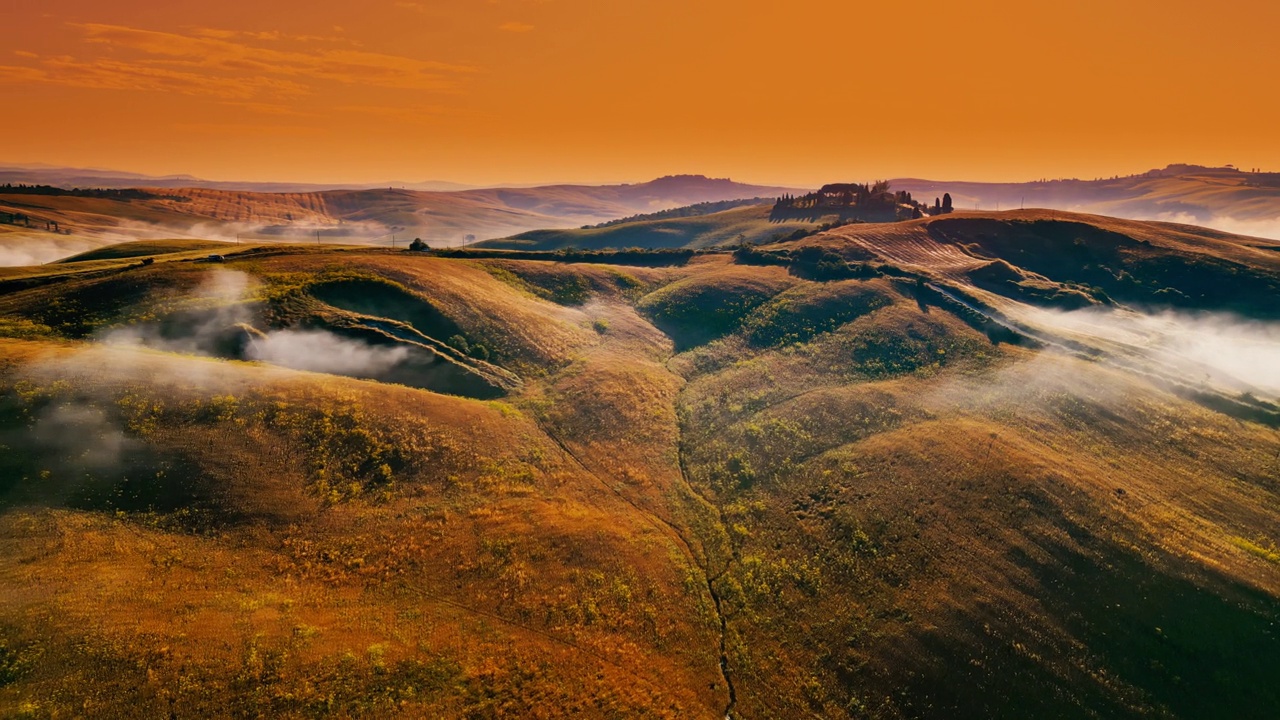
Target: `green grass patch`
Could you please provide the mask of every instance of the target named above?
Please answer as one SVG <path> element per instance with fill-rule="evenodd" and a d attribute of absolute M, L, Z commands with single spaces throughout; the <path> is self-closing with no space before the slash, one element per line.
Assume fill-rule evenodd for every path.
<path fill-rule="evenodd" d="M 751 343 L 759 347 L 783 345 L 806 342 L 818 335 L 835 330 L 842 325 L 892 302 L 888 295 L 865 283 L 851 281 L 816 285 L 805 285 L 783 292 L 757 310 L 743 325 L 743 333 Z"/>
<path fill-rule="evenodd" d="M 1268 542 L 1265 546 L 1261 544 L 1253 542 L 1244 538 L 1236 536 L 1229 539 L 1231 544 L 1249 553 L 1272 563 L 1280 564 L 1280 551 L 1273 542 Z"/>
<path fill-rule="evenodd" d="M 781 273 L 724 272 L 716 274 L 698 276 L 670 284 L 644 297 L 639 304 L 640 311 L 649 316 L 655 324 L 674 339 L 679 350 L 702 344 L 737 331 L 747 317 L 795 281 Z"/>
<path fill-rule="evenodd" d="M 217 241 L 190 239 L 169 239 L 165 240 L 146 240 L 121 243 L 98 248 L 60 260 L 57 263 L 73 263 L 89 261 L 121 259 L 146 256 L 208 250 L 213 251 L 233 247 L 232 243 Z"/>
<path fill-rule="evenodd" d="M 31 339 L 47 337 L 53 334 L 53 329 L 46 325 L 21 317 L 11 316 L 2 316 L 0 320 L 0 337 L 5 337 L 21 339 Z"/>

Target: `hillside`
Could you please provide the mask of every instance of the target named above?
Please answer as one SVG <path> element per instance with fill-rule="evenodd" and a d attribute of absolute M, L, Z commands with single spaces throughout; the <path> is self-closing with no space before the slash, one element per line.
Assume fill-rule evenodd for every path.
<path fill-rule="evenodd" d="M 196 262 L 207 249 L 168 244 L 116 248 L 88 260 L 6 272 L 0 281 L 0 716 L 123 717 L 1269 718 L 1280 699 L 1280 532 L 1280 255 L 1272 244 L 1194 227 L 1031 210 L 965 213 L 887 224 L 849 224 L 796 240 L 707 252 L 548 254 L 473 251 L 451 257 L 383 248 L 272 244 L 223 248 L 224 263 Z M 658 237 L 671 226 L 707 245 L 727 226 L 775 230 L 757 207 L 578 231 L 575 237 Z"/>
<path fill-rule="evenodd" d="M 185 174 L 160 176 L 106 169 L 57 167 L 43 164 L 0 165 L 0 184 L 46 184 L 66 188 L 103 188 L 122 189 L 142 187 L 161 188 L 193 188 L 271 193 L 300 193 L 350 189 L 370 189 L 394 187 L 416 190 L 449 191 L 472 189 L 472 186 L 443 181 L 404 182 L 400 181 L 368 184 L 338 184 L 256 181 L 213 181 Z"/>
<path fill-rule="evenodd" d="M 65 258 L 59 261 L 63 263 L 126 259 L 138 257 L 186 252 L 215 251 L 236 248 L 234 244 L 225 242 L 182 239 L 169 240 L 135 241 L 106 246 Z"/>
<path fill-rule="evenodd" d="M 44 258 L 38 240 L 43 237 L 63 245 L 77 243 L 83 248 L 132 239 L 183 237 L 218 240 L 349 242 L 390 246 L 395 238 L 407 242 L 418 236 L 434 245 L 456 245 L 546 227 L 589 224 L 696 203 L 773 195 L 784 190 L 696 176 L 673 176 L 633 185 L 591 186 L 564 185 L 529 188 L 499 188 L 444 192 L 386 189 L 270 193 L 193 188 L 141 188 L 142 199 L 29 194 L 0 190 L 0 230 L 19 232 L 6 243 L 16 256 L 19 244 L 27 256 Z"/>
<path fill-rule="evenodd" d="M 1091 213 L 1142 220 L 1170 221 L 1211 226 L 1225 231 L 1280 239 L 1280 174 L 1172 164 L 1167 168 L 1138 175 L 1096 180 L 1051 180 L 1023 183 L 991 183 L 939 181 L 907 178 L 893 180 L 891 185 L 923 197 L 936 197 L 947 191 L 953 195 L 957 208 L 990 210 L 997 208 L 1037 207 Z"/>
<path fill-rule="evenodd" d="M 801 218 L 775 219 L 771 217 L 772 203 L 742 207 L 707 214 L 684 217 L 641 217 L 632 221 L 596 227 L 556 230 L 534 230 L 511 237 L 480 242 L 475 247 L 498 249 L 547 251 L 564 248 L 591 249 L 646 248 L 707 248 L 748 243 L 757 244 L 783 238 L 799 231 L 805 233 L 816 231 L 821 225 L 837 222 L 842 218 L 836 213 Z"/>

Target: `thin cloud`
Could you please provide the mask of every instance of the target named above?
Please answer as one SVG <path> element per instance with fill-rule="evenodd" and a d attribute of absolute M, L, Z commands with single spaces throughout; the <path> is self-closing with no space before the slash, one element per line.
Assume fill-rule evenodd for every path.
<path fill-rule="evenodd" d="M 229 78 L 108 59 L 86 62 L 63 56 L 42 59 L 39 67 L 0 66 L 0 82 L 21 83 L 42 83 L 85 88 L 166 92 L 188 95 L 211 96 L 224 99 L 248 99 L 260 94 L 273 94 L 279 96 L 295 96 L 307 93 L 307 87 L 294 82 L 261 77 Z"/>
<path fill-rule="evenodd" d="M 222 38 L 191 36 L 112 25 L 91 24 L 72 24 L 81 29 L 89 42 L 127 48 L 155 57 L 197 62 L 206 67 L 217 68 L 233 62 L 232 69 L 254 68 L 262 71 L 288 75 L 304 75 L 352 83 L 363 83 L 375 78 L 385 81 L 387 87 L 435 89 L 444 81 L 442 75 L 475 72 L 472 67 L 355 50 L 328 50 L 316 52 L 304 52 L 252 46 Z"/>
<path fill-rule="evenodd" d="M 440 105 L 416 106 L 411 107 L 376 105 L 339 105 L 328 108 L 334 112 L 340 112 L 371 116 L 409 123 L 419 123 L 445 115 L 458 115 L 461 111 L 452 107 Z"/>
<path fill-rule="evenodd" d="M 221 102 L 224 106 L 235 107 L 247 112 L 263 115 L 286 117 L 315 117 L 315 113 L 303 112 L 294 107 L 277 103 L 231 100 Z"/>
<path fill-rule="evenodd" d="M 239 39 L 253 40 L 265 42 L 280 41 L 289 41 L 301 43 L 327 43 L 348 45 L 358 47 L 363 44 L 353 39 L 338 36 L 289 34 L 279 31 L 242 31 L 219 28 L 199 27 L 192 31 L 195 36 L 226 40 Z M 341 32 L 340 28 L 335 27 L 335 32 Z"/>
<path fill-rule="evenodd" d="M 298 96 L 316 93 L 313 83 L 320 81 L 405 90 L 453 91 L 460 76 L 476 71 L 471 67 L 345 48 L 293 50 L 281 45 L 288 42 L 337 41 L 341 39 L 286 35 L 273 32 L 245 32 L 205 28 L 182 34 L 94 23 L 73 23 L 91 46 L 109 48 L 112 56 L 83 59 L 65 56 L 19 55 L 34 60 L 36 64 L 0 66 L 0 83 L 45 83 L 79 87 L 168 92 L 246 101 L 264 96 Z"/>
<path fill-rule="evenodd" d="M 225 136 L 252 134 L 258 136 L 266 136 L 275 135 L 285 137 L 296 137 L 302 135 L 323 135 L 323 128 L 305 125 L 265 123 L 211 122 L 180 122 L 173 125 L 173 129 L 196 133 L 201 133 Z"/>

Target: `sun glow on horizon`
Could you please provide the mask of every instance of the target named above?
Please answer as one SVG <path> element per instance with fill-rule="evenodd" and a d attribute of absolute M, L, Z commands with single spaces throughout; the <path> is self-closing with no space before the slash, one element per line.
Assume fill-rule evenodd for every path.
<path fill-rule="evenodd" d="M 1279 102 L 1257 82 L 1280 71 L 1269 35 L 1280 19 L 1275 3 L 1235 2 L 1231 13 L 1188 1 L 1085 2 L 1049 7 L 1007 0 L 975 4 L 924 2 L 906 9 L 820 1 L 798 9 L 755 0 L 600 4 L 577 0 L 503 0 L 488 3 L 374 2 L 163 4 L 133 0 L 105 5 L 84 0 L 17 0 L 6 14 L 20 32 L 0 54 L 0 85 L 10 108 L 1 126 L 11 140 L 0 161 L 107 167 L 153 174 L 187 173 L 212 179 L 354 182 L 447 180 L 471 184 L 640 181 L 667 174 L 695 173 L 765 184 L 811 186 L 835 179 L 905 176 L 1006 181 L 1135 173 L 1174 162 L 1280 167 L 1273 129 Z"/>

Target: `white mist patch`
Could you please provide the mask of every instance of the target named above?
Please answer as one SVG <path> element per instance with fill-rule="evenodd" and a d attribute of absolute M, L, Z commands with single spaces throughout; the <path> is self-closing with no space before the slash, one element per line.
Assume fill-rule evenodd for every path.
<path fill-rule="evenodd" d="M 335 224 L 318 224 L 294 222 L 270 225 L 259 223 L 231 221 L 210 221 L 183 225 L 152 223 L 120 218 L 112 227 L 87 230 L 84 234 L 70 237 L 50 234 L 46 237 L 24 234 L 20 237 L 8 238 L 0 237 L 0 266 L 32 266 L 56 261 L 94 249 L 120 243 L 147 240 L 191 239 L 247 244 L 316 242 L 318 232 L 321 244 L 337 244 L 383 246 L 391 243 L 391 228 L 374 221 L 354 221 Z"/>
<path fill-rule="evenodd" d="M 84 252 L 99 246 L 99 244 L 81 239 L 52 236 L 46 239 L 25 237 L 15 238 L 0 236 L 0 266 L 15 267 L 40 265 Z"/>
<path fill-rule="evenodd" d="M 266 366 L 259 367 L 221 362 L 201 357 L 178 357 L 141 346 L 93 344 L 68 353 L 52 354 L 25 367 L 22 373 L 24 379 L 43 385 L 63 381 L 89 388 L 141 382 L 152 388 L 160 388 L 175 392 L 196 391 L 206 393 L 228 393 L 251 392 L 260 385 L 276 382 L 287 375 L 287 371 Z"/>
<path fill-rule="evenodd" d="M 126 436 L 121 428 L 107 418 L 101 410 L 88 404 L 77 404 L 69 403 L 48 408 L 38 417 L 32 431 L 32 440 L 54 454 L 60 461 L 74 468 L 94 470 L 113 468 L 120 463 L 126 451 L 137 445 L 137 441 Z"/>
<path fill-rule="evenodd" d="M 1187 384 L 1217 386 L 1237 392 L 1252 392 L 1280 399 L 1280 323 L 1257 321 L 1221 313 L 1201 313 L 1165 312 L 1150 314 L 1129 311 L 1088 309 L 1064 312 L 1028 307 L 1018 313 L 1019 320 L 1055 333 L 1100 340 L 1123 355 L 1126 361 L 1139 363 L 1139 369 L 1173 375 Z"/>
<path fill-rule="evenodd" d="M 1202 219 L 1187 213 L 1162 213 L 1153 219 L 1160 221 L 1201 226 L 1237 235 L 1280 240 L 1280 217 L 1257 219 L 1241 219 L 1224 215 L 1214 215 L 1207 219 Z"/>
<path fill-rule="evenodd" d="M 320 243 L 384 245 L 388 243 L 390 228 L 376 221 L 346 221 L 339 223 L 286 222 L 274 223 L 231 221 L 211 221 L 180 225 L 152 223 L 133 220 L 122 220 L 110 231 L 102 235 L 116 242 L 144 239 L 194 239 L 251 244 L 282 242 L 315 242 L 318 232 Z"/>
<path fill-rule="evenodd" d="M 100 341 L 112 345 L 138 346 L 178 353 L 201 355 L 216 355 L 220 339 L 225 337 L 227 330 L 252 319 L 247 309 L 240 303 L 247 298 L 252 279 L 246 273 L 216 268 L 208 274 L 200 286 L 193 292 L 189 302 L 193 308 L 208 308 L 192 316 L 191 324 L 174 333 L 162 334 L 155 326 L 143 325 L 112 329 L 100 337 Z"/>
<path fill-rule="evenodd" d="M 329 332 L 312 330 L 282 330 L 269 333 L 264 337 L 256 339 L 248 346 L 247 355 L 251 359 L 300 370 L 334 374 L 376 377 L 389 371 L 409 357 L 409 350 L 404 347 L 391 347 L 373 346 L 360 341 L 341 337 Z"/>
<path fill-rule="evenodd" d="M 191 355 L 222 356 L 229 336 L 244 337 L 243 356 L 247 359 L 299 370 L 361 377 L 378 378 L 409 358 L 411 350 L 402 346 L 377 346 L 320 329 L 303 330 L 287 329 L 256 333 L 236 329 L 252 324 L 253 318 L 244 301 L 249 298 L 253 279 L 245 273 L 218 268 L 211 271 L 190 299 L 191 307 L 198 312 L 190 313 L 191 321 L 176 332 L 172 329 L 162 333 L 156 325 L 141 325 L 112 330 L 100 339 L 107 345 L 139 347 Z"/>

